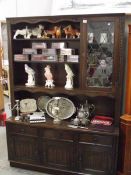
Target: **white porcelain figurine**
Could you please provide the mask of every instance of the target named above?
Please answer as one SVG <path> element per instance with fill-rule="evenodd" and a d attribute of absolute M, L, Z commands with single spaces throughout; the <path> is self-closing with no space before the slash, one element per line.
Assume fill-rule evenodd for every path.
<path fill-rule="evenodd" d="M 27 83 L 24 84 L 27 86 L 35 86 L 35 71 L 30 67 L 26 64 L 25 65 L 25 71 L 28 75 Z"/>
<path fill-rule="evenodd" d="M 73 77 L 74 75 L 71 69 L 68 64 L 65 64 L 65 70 L 67 74 L 66 77 L 66 83 L 65 88 L 68 89 L 72 89 L 73 87 Z"/>
<path fill-rule="evenodd" d="M 55 86 L 53 82 L 54 82 L 53 77 L 53 76 L 50 69 L 52 68 L 48 65 L 44 68 L 45 72 L 44 75 L 46 78 L 45 88 L 46 87 L 51 88 Z"/>

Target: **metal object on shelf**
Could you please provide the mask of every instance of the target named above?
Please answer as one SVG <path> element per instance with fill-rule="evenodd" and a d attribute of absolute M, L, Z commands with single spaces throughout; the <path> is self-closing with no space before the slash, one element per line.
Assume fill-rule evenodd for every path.
<path fill-rule="evenodd" d="M 17 114 L 16 112 L 15 120 L 19 120 L 20 118 L 20 106 L 19 102 L 21 102 L 19 100 L 15 100 L 16 103 L 15 104 L 11 109 L 11 104 L 9 104 L 9 108 L 13 111 L 14 110 L 16 110 Z"/>
<path fill-rule="evenodd" d="M 60 124 L 60 121 L 66 119 L 70 118 L 74 113 L 75 113 L 76 109 L 72 101 L 67 98 L 61 97 L 54 97 L 52 98 L 48 101 L 48 102 L 46 106 L 46 110 L 47 114 L 53 118 L 54 118 L 54 124 Z"/>
<path fill-rule="evenodd" d="M 20 111 L 23 113 L 31 113 L 36 111 L 37 109 L 37 107 L 36 100 L 32 98 L 28 98 L 26 99 L 22 99 L 20 102 Z"/>
<path fill-rule="evenodd" d="M 51 98 L 52 97 L 46 96 L 40 96 L 37 100 L 37 106 L 39 110 L 40 111 L 44 113 L 46 112 L 46 105 Z"/>

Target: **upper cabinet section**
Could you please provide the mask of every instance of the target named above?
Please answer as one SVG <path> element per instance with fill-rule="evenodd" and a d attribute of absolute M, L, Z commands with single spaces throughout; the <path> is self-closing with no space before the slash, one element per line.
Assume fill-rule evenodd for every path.
<path fill-rule="evenodd" d="M 73 94 L 86 94 L 90 96 L 108 96 L 115 97 L 117 87 L 122 84 L 121 80 L 122 72 L 122 60 L 123 52 L 122 54 L 124 26 L 124 14 L 109 14 L 107 15 L 83 15 L 61 16 L 37 17 L 11 18 L 7 19 L 8 28 L 9 50 L 9 60 L 11 69 L 10 74 L 10 79 L 11 83 L 14 87 L 14 90 L 26 90 L 32 88 L 36 92 L 40 90 L 43 92 L 47 91 L 54 92 L 68 93 L 67 88 L 65 91 L 66 75 L 65 64 L 68 64 L 73 73 L 73 88 L 69 90 Z M 53 75 L 55 86 L 51 89 L 44 88 L 45 83 L 44 68 L 49 64 Z M 27 81 L 27 75 L 25 71 L 25 64 L 26 64 L 35 71 L 35 87 L 29 87 L 25 86 Z M 21 77 L 17 76 L 19 70 Z"/>
<path fill-rule="evenodd" d="M 89 21 L 87 27 L 87 39 L 88 43 L 87 48 L 87 86 L 92 87 L 104 87 L 108 88 L 112 86 L 113 61 L 114 57 L 114 29 L 115 27 L 114 22 L 110 21 Z"/>

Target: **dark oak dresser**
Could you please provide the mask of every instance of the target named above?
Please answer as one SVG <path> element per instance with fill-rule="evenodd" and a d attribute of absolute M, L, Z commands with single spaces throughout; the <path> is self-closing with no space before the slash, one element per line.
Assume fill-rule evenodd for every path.
<path fill-rule="evenodd" d="M 124 65 L 124 42 L 125 14 L 101 14 L 95 15 L 76 15 L 54 16 L 29 17 L 7 18 L 8 38 L 10 87 L 11 107 L 15 106 L 15 101 L 32 98 L 36 100 L 41 96 L 59 97 L 64 97 L 70 99 L 76 107 L 76 109 L 80 107 L 80 104 L 84 104 L 86 100 L 95 106 L 95 111 L 92 117 L 96 115 L 101 116 L 107 116 L 112 118 L 113 122 L 112 126 L 94 126 L 90 125 L 85 128 L 69 128 L 70 121 L 76 116 L 76 112 L 71 118 L 62 121 L 60 125 L 53 124 L 52 119 L 48 116 L 47 122 L 42 124 L 31 124 L 27 122 L 15 121 L 16 111 L 12 111 L 12 117 L 7 120 L 6 124 L 7 134 L 8 152 L 10 164 L 12 166 L 37 170 L 55 174 L 73 174 L 110 175 L 116 175 L 117 168 L 119 129 L 119 123 L 122 112 L 122 100 Z M 65 48 L 64 53 L 69 51 L 65 58 L 62 50 L 58 49 L 53 61 L 49 55 L 46 60 L 34 59 L 30 53 L 27 60 L 23 60 L 15 59 L 20 55 L 25 56 L 22 49 L 32 49 L 34 43 L 41 44 L 46 44 L 48 52 L 54 46 L 64 43 Z M 33 29 L 41 25 L 45 27 L 41 37 L 23 36 L 20 34 L 16 36 L 16 31 L 29 30 Z M 54 78 L 55 87 L 51 88 L 45 87 L 44 67 L 48 65 L 51 67 Z M 66 74 L 64 67 L 67 63 L 74 73 L 73 82 L 73 88 L 69 90 L 65 88 Z M 35 71 L 35 86 L 26 86 L 27 75 L 24 69 L 25 63 Z M 51 30 L 59 26 L 61 30 L 61 35 L 46 35 Z M 70 31 L 69 26 L 75 30 L 75 35 L 68 34 Z M 38 49 L 35 56 L 39 57 L 40 51 Z M 106 65 L 103 70 L 101 67 L 103 63 Z"/>

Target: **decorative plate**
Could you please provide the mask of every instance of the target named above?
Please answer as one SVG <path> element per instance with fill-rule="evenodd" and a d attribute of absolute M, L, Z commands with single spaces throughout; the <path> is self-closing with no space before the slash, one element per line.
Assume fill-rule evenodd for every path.
<path fill-rule="evenodd" d="M 46 109 L 47 114 L 53 118 L 60 118 L 58 119 L 62 120 L 66 119 L 70 117 L 75 113 L 76 109 L 72 101 L 67 98 L 61 97 L 54 97 L 52 98 L 47 102 Z"/>
<path fill-rule="evenodd" d="M 37 101 L 37 105 L 39 110 L 45 112 L 46 110 L 46 106 L 47 102 L 51 99 L 49 96 L 40 96 Z"/>
<path fill-rule="evenodd" d="M 20 101 L 20 112 L 25 113 L 31 113 L 36 111 L 37 110 L 37 106 L 36 101 L 35 99 L 24 99 Z"/>

